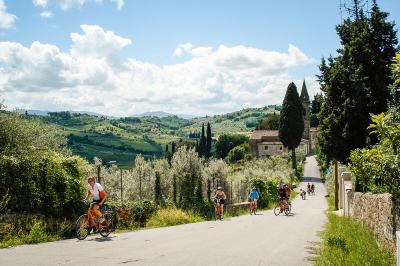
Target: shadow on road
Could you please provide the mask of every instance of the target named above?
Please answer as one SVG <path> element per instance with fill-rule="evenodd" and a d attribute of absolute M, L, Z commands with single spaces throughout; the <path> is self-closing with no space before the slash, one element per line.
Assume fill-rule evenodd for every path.
<path fill-rule="evenodd" d="M 302 181 L 305 182 L 311 182 L 318 183 L 322 183 L 322 182 L 321 178 L 315 177 L 308 177 L 304 176 Z"/>
<path fill-rule="evenodd" d="M 110 237 L 98 237 L 91 239 L 87 240 L 89 241 L 104 242 L 111 241 L 117 236 L 114 236 Z"/>

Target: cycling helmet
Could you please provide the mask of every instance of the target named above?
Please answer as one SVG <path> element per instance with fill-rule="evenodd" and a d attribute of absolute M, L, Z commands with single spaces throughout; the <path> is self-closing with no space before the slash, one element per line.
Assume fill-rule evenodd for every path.
<path fill-rule="evenodd" d="M 88 182 L 93 181 L 95 181 L 95 178 L 93 176 L 89 176 L 88 178 Z"/>
<path fill-rule="evenodd" d="M 256 190 L 256 187 L 253 187 L 252 190 Z"/>
<path fill-rule="evenodd" d="M 220 185 L 217 189 L 217 190 L 221 190 L 222 191 L 223 190 L 221 186 Z"/>

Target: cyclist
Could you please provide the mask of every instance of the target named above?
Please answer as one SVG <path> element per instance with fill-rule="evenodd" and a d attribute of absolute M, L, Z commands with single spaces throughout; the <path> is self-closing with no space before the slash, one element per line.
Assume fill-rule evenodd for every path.
<path fill-rule="evenodd" d="M 285 204 L 286 206 L 287 200 L 289 198 L 287 198 L 284 187 L 286 186 L 284 185 L 278 185 L 276 186 L 276 190 L 277 192 L 279 197 L 279 201 L 280 211 L 282 212 L 284 209 Z"/>
<path fill-rule="evenodd" d="M 257 209 L 257 205 L 259 197 L 259 193 L 257 191 L 256 187 L 254 187 L 253 186 L 252 191 L 251 193 L 250 191 L 249 198 L 251 202 L 251 204 L 254 204 L 254 209 Z"/>
<path fill-rule="evenodd" d="M 315 187 L 314 183 L 312 183 L 311 188 L 311 193 L 314 194 L 315 192 Z"/>
<path fill-rule="evenodd" d="M 291 190 L 289 186 L 290 185 L 285 184 L 284 187 L 284 191 L 286 198 L 286 199 L 288 202 L 288 204 L 291 204 L 289 199 L 290 199 Z"/>
<path fill-rule="evenodd" d="M 221 212 L 221 219 L 223 218 L 223 214 L 224 212 L 223 208 L 225 203 L 226 196 L 221 186 L 219 186 L 214 196 L 214 201 L 217 207 L 218 202 L 220 204 Z"/>
<path fill-rule="evenodd" d="M 307 185 L 307 193 L 310 195 L 311 190 L 311 186 L 309 182 Z"/>
<path fill-rule="evenodd" d="M 92 213 L 99 218 L 99 222 L 100 224 L 104 224 L 105 223 L 104 214 L 98 209 L 102 206 L 106 199 L 106 194 L 101 184 L 95 182 L 95 178 L 91 175 L 88 179 L 88 191 L 84 201 L 87 201 L 90 196 L 92 196 L 92 201 L 91 206 L 90 208 Z"/>

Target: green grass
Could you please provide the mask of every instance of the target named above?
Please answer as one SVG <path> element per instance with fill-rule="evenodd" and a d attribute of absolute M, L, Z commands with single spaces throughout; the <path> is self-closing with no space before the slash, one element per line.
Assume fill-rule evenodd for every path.
<path fill-rule="evenodd" d="M 338 216 L 332 213 L 327 212 L 328 222 L 322 236 L 322 242 L 318 253 L 318 257 L 314 258 L 316 265 L 369 265 L 373 266 L 388 265 L 395 265 L 395 258 L 388 250 L 378 247 L 372 231 L 370 228 L 359 221 L 351 218 Z M 329 196 L 328 201 L 331 211 L 333 203 L 333 198 Z"/>
<path fill-rule="evenodd" d="M 1 239 L 0 244 L 0 248 L 5 248 L 18 245 L 29 244 L 35 244 L 37 243 L 53 241 L 61 239 L 61 237 L 57 235 L 49 235 L 46 231 L 45 225 L 42 221 L 38 220 L 33 222 L 33 224 L 29 232 L 27 233 L 20 229 L 19 232 L 14 233 L 10 233 Z"/>
<path fill-rule="evenodd" d="M 167 208 L 165 209 L 161 209 L 156 212 L 150 219 L 146 225 L 146 228 L 150 228 L 163 227 L 183 224 L 206 221 L 203 218 L 192 212 L 186 212 L 180 209 L 174 208 Z"/>

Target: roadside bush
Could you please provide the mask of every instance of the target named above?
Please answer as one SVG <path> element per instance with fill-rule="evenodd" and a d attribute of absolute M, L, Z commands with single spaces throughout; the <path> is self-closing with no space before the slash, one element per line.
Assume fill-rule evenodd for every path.
<path fill-rule="evenodd" d="M 182 210 L 175 208 L 168 208 L 166 209 L 161 209 L 159 210 L 151 217 L 146 226 L 149 227 L 161 227 L 177 225 L 189 223 L 198 222 L 204 221 L 204 219 L 196 214 L 192 211 L 186 212 Z"/>
<path fill-rule="evenodd" d="M 141 201 L 131 202 L 126 202 L 122 204 L 120 203 L 110 203 L 110 206 L 114 211 L 117 215 L 117 227 L 122 228 L 129 228 L 144 227 L 151 216 L 155 213 L 156 209 L 156 204 L 152 201 L 145 200 Z"/>
<path fill-rule="evenodd" d="M 249 148 L 248 144 L 244 144 L 237 146 L 232 149 L 228 152 L 227 159 L 230 163 L 235 163 L 241 161 L 245 159 L 246 154 L 248 154 L 248 148 Z"/>
<path fill-rule="evenodd" d="M 351 152 L 349 168 L 356 179 L 356 191 L 366 192 L 369 191 L 376 193 L 381 193 L 386 192 L 390 193 L 396 197 L 400 197 L 400 159 L 399 155 L 400 147 L 400 124 L 393 117 L 390 113 L 386 114 L 383 113 L 376 116 L 372 115 L 372 123 L 369 128 L 373 130 L 372 133 L 378 135 L 379 143 L 369 148 L 361 149 L 357 149 Z"/>

